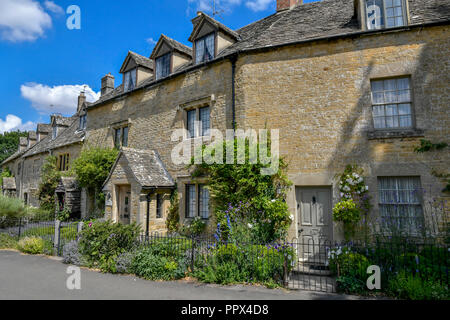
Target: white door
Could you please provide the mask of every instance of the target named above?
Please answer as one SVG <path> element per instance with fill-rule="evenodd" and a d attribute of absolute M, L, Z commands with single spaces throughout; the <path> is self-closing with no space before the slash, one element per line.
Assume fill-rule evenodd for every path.
<path fill-rule="evenodd" d="M 297 188 L 296 191 L 298 220 L 298 233 L 300 257 L 303 261 L 318 262 L 323 262 L 326 256 L 326 250 L 332 239 L 332 220 L 331 197 L 331 188 Z"/>

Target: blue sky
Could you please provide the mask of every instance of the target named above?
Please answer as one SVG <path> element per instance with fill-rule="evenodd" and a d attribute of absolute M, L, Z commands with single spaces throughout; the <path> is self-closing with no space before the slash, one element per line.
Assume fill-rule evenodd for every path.
<path fill-rule="evenodd" d="M 0 0 L 0 65 L 2 73 L 0 81 L 0 132 L 18 129 L 30 130 L 38 122 L 48 121 L 48 115 L 53 112 L 70 113 L 74 110 L 76 97 L 82 86 L 87 85 L 88 98 L 93 101 L 100 90 L 100 81 L 102 76 L 110 71 L 116 78 L 116 85 L 120 84 L 121 78 L 118 72 L 129 49 L 148 57 L 161 32 L 187 45 L 192 46 L 187 40 L 192 30 L 191 20 L 199 9 L 209 13 L 213 0 L 130 0 L 126 1 L 110 0 Z M 233 30 L 265 17 L 275 12 L 276 0 L 215 0 L 223 11 L 217 19 Z M 77 5 L 81 10 L 81 30 L 69 30 L 66 26 L 66 21 L 70 15 L 65 12 L 70 5 Z"/>

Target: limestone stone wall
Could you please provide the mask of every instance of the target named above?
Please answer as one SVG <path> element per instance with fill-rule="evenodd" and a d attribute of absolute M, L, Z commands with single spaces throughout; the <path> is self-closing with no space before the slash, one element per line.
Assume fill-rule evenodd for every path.
<path fill-rule="evenodd" d="M 450 34 L 448 27 L 434 27 L 421 30 L 333 41 L 326 41 L 294 46 L 264 53 L 247 55 L 238 60 L 237 75 L 237 109 L 238 123 L 245 128 L 263 128 L 266 124 L 270 128 L 280 130 L 280 151 L 289 164 L 289 175 L 295 186 L 333 186 L 334 202 L 338 201 L 339 194 L 334 176 L 342 172 L 347 164 L 357 163 L 365 169 L 376 213 L 378 200 L 377 176 L 421 176 L 422 187 L 426 190 L 424 202 L 439 196 L 444 186 L 441 180 L 431 174 L 432 168 L 443 171 L 448 170 L 450 159 L 448 152 L 419 155 L 413 151 L 423 138 L 436 142 L 450 142 L 450 128 L 448 84 L 450 80 L 448 65 Z M 410 75 L 413 92 L 413 105 L 416 127 L 425 133 L 415 132 L 409 138 L 369 139 L 367 133 L 373 130 L 371 107 L 370 80 L 374 79 Z M 295 191 L 290 194 L 289 204 L 292 212 L 296 212 Z M 296 237 L 296 222 L 289 234 Z"/>

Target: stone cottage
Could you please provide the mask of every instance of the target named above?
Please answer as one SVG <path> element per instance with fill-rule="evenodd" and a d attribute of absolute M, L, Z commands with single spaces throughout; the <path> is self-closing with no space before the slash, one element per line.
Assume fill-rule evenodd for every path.
<path fill-rule="evenodd" d="M 16 190 L 16 196 L 23 200 L 27 204 L 35 207 L 39 207 L 39 200 L 37 194 L 38 189 L 41 178 L 41 170 L 47 156 L 57 156 L 57 169 L 63 173 L 69 170 L 72 162 L 79 156 L 85 138 L 86 120 L 86 113 L 85 109 L 87 104 L 85 94 L 81 93 L 78 100 L 78 104 L 77 113 L 71 117 L 67 117 L 57 114 L 51 115 L 49 124 L 38 124 L 36 131 L 30 131 L 27 137 L 22 137 L 20 143 L 18 151 L 1 164 L 2 168 L 9 168 L 15 178 Z M 84 215 L 87 210 L 86 192 L 77 197 L 79 202 L 74 207 L 73 212 L 75 216 L 81 216 L 81 210 Z"/>
<path fill-rule="evenodd" d="M 276 13 L 235 31 L 200 11 L 192 21 L 191 46 L 187 46 L 165 35 L 160 38 L 149 58 L 129 52 L 121 68 L 122 84 L 116 87 L 111 73 L 102 78 L 102 97 L 87 107 L 87 142 L 123 149 L 106 185 L 108 216 L 115 221 L 140 223 L 144 229 L 163 230 L 166 211 L 158 214 L 160 206 L 166 206 L 170 190 L 176 185 L 180 198 L 181 221 L 199 216 L 207 220 L 211 215 L 207 182 L 192 179 L 186 167 L 172 162 L 171 153 L 179 141 L 172 141 L 171 136 L 176 129 L 186 129 L 188 134 L 183 138 L 202 143 L 210 140 L 210 129 L 262 129 L 266 127 L 279 130 L 280 152 L 289 165 L 288 174 L 294 184 L 287 200 L 294 219 L 288 236 L 308 240 L 340 240 L 343 234 L 332 218 L 332 206 L 341 199 L 337 178 L 348 164 L 357 164 L 364 169 L 375 216 L 412 221 L 429 219 L 426 204 L 434 198 L 441 198 L 444 182 L 432 174 L 433 169 L 440 172 L 448 170 L 450 157 L 447 151 L 430 155 L 414 152 L 422 139 L 438 142 L 449 142 L 449 36 L 450 6 L 440 0 L 327 0 L 304 4 L 298 0 L 278 0 Z M 405 196 L 400 206 L 395 207 L 385 200 L 391 196 L 410 195 L 419 189 L 428 191 L 420 196 Z M 145 176 L 145 186 L 139 182 L 139 175 Z M 142 159 L 142 163 L 133 163 L 133 159 Z M 159 185 L 161 176 L 167 184 Z"/>

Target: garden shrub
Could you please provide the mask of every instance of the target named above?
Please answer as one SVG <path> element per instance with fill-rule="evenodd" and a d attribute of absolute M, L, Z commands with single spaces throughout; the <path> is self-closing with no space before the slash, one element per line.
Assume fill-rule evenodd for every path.
<path fill-rule="evenodd" d="M 294 250 L 290 247 L 278 245 L 272 246 L 252 245 L 242 246 L 238 246 L 234 244 L 224 244 L 211 249 L 198 260 L 194 274 L 201 282 L 225 284 L 247 282 L 258 283 L 279 282 L 283 279 L 285 261 L 289 272 L 295 259 Z"/>
<path fill-rule="evenodd" d="M 130 251 L 137 246 L 140 227 L 135 224 L 128 225 L 116 224 L 109 221 L 99 222 L 89 223 L 81 232 L 79 238 L 79 250 L 89 266 L 98 267 L 106 272 L 115 272 L 115 258 L 125 252 Z"/>
<path fill-rule="evenodd" d="M 148 280 L 167 280 L 165 281 L 180 279 L 184 277 L 187 270 L 186 261 L 180 258 L 178 259 L 158 255 L 150 248 L 144 248 L 139 250 L 138 250 L 132 261 L 130 269 L 132 272 L 138 276 Z"/>
<path fill-rule="evenodd" d="M 115 268 L 117 273 L 123 274 L 127 274 L 131 272 L 131 266 L 134 258 L 136 254 L 133 250 L 132 252 L 125 252 L 121 254 L 114 259 L 116 264 Z"/>
<path fill-rule="evenodd" d="M 7 196 L 0 195 L 0 217 L 14 218 L 18 218 L 24 216 L 26 213 L 26 208 L 23 201 L 21 199 L 17 198 L 5 197 Z"/>
<path fill-rule="evenodd" d="M 13 237 L 9 235 L 4 233 L 0 233 L 0 249 L 15 249 L 17 246 L 17 240 Z"/>
<path fill-rule="evenodd" d="M 27 237 L 19 241 L 17 247 L 21 252 L 29 254 L 43 254 L 46 245 L 44 240 L 40 238 L 36 237 Z"/>
<path fill-rule="evenodd" d="M 403 299 L 416 300 L 450 300 L 450 294 L 448 284 L 444 284 L 431 280 L 424 280 L 419 276 L 415 276 L 401 271 L 397 276 L 390 281 L 388 291 L 390 295 Z"/>
<path fill-rule="evenodd" d="M 358 279 L 363 280 L 367 279 L 367 268 L 371 265 L 368 260 L 364 255 L 354 252 L 352 252 L 349 248 L 343 247 L 345 248 L 339 248 L 331 251 L 329 255 L 329 267 L 331 272 L 340 276 L 349 276 L 354 277 Z"/>
<path fill-rule="evenodd" d="M 83 265 L 83 261 L 82 256 L 79 251 L 79 246 L 78 241 L 72 241 L 68 243 L 63 247 L 63 263 L 68 264 L 79 266 Z"/>
<path fill-rule="evenodd" d="M 336 279 L 337 291 L 342 293 L 349 294 L 361 294 L 365 293 L 367 288 L 366 286 L 366 282 L 363 281 L 353 276 L 341 276 Z"/>
<path fill-rule="evenodd" d="M 180 234 L 190 237 L 195 237 L 199 236 L 205 231 L 206 227 L 206 223 L 202 218 L 197 216 L 191 220 L 186 224 L 180 227 Z"/>

